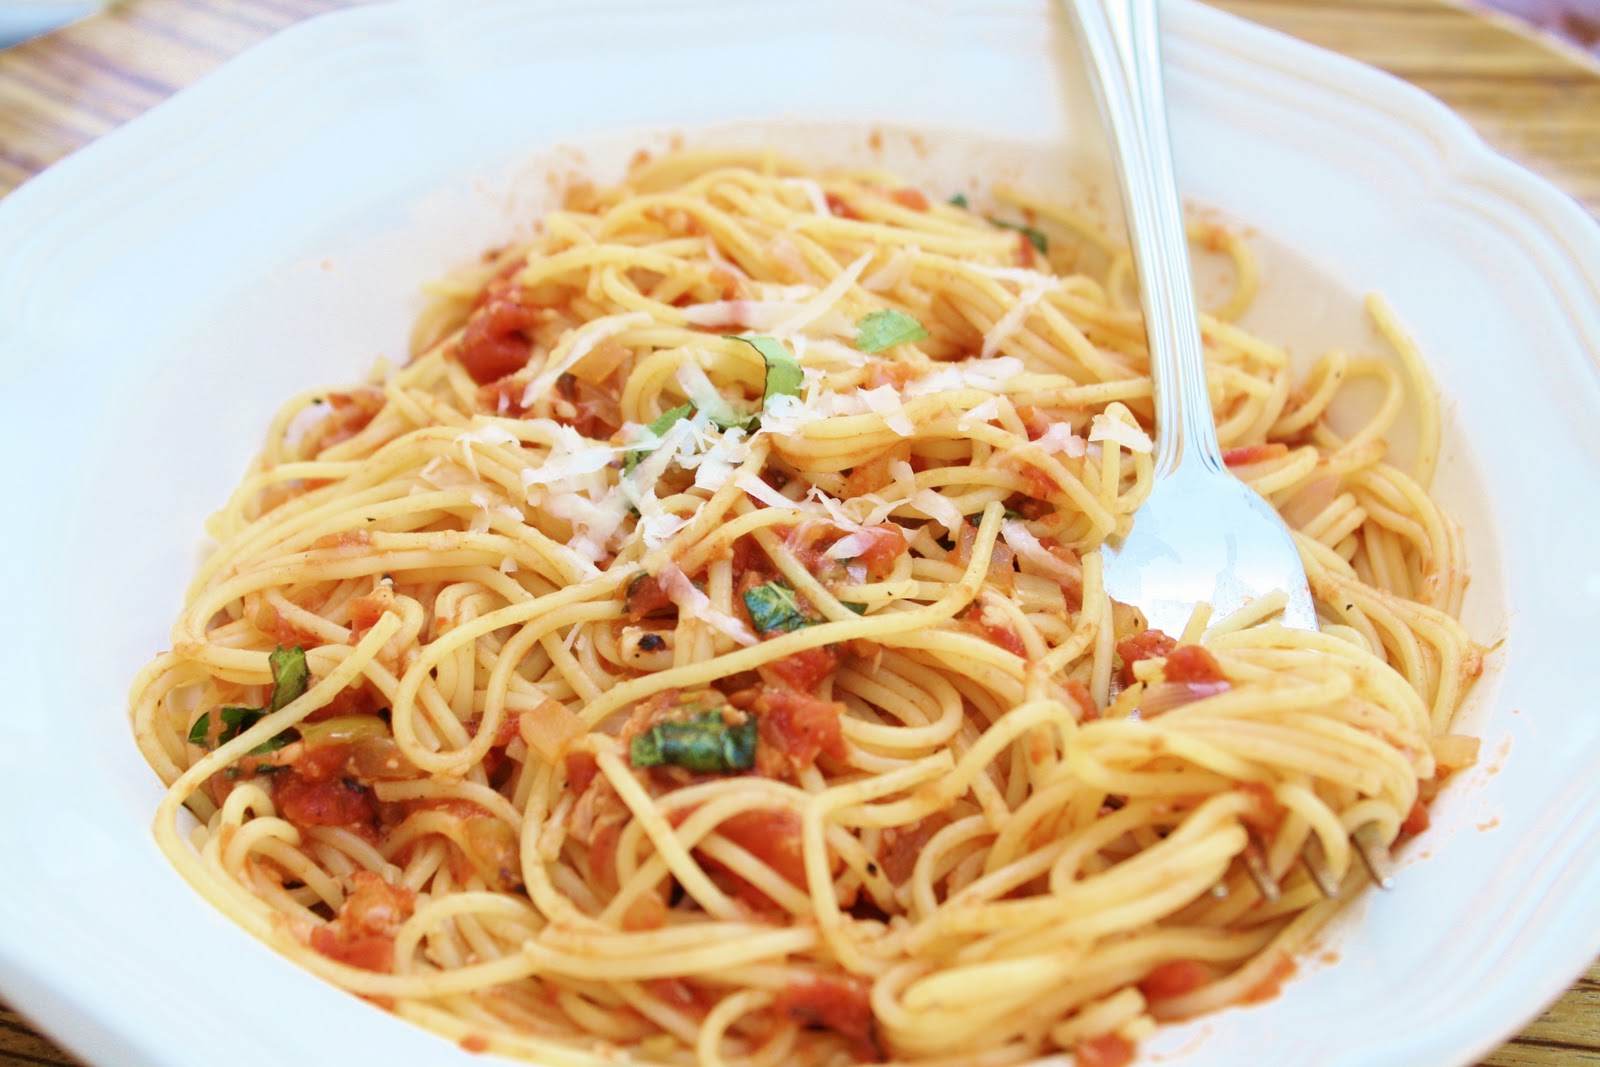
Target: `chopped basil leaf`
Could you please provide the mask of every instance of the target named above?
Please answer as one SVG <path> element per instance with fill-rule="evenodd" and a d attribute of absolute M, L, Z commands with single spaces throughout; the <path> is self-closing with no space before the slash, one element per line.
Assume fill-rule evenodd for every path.
<path fill-rule="evenodd" d="M 192 726 L 188 736 L 189 743 L 199 746 L 206 747 L 207 735 L 210 728 L 210 713 L 206 712 L 201 715 Z"/>
<path fill-rule="evenodd" d="M 1027 225 L 1011 222 L 993 217 L 988 217 L 987 221 L 998 227 L 1018 232 L 1024 235 L 1037 251 L 1042 255 L 1048 255 L 1048 238 L 1044 233 L 1036 228 Z"/>
<path fill-rule="evenodd" d="M 785 583 L 780 580 L 775 580 L 745 591 L 743 598 L 757 632 L 763 634 L 773 631 L 789 632 L 818 622 L 800 602 L 795 592 Z"/>
<path fill-rule="evenodd" d="M 274 713 L 305 693 L 309 680 L 309 670 L 304 650 L 300 645 L 287 649 L 279 646 L 268 657 L 274 684 L 273 694 L 267 710 Z"/>
<path fill-rule="evenodd" d="M 309 681 L 309 670 L 303 647 L 298 646 L 288 649 L 278 646 L 268 657 L 273 680 L 273 693 L 266 708 L 222 707 L 218 713 L 222 726 L 215 745 L 207 744 L 211 726 L 210 712 L 202 714 L 191 727 L 188 737 L 190 743 L 209 749 L 232 741 L 268 715 L 286 706 L 305 692 Z M 267 740 L 249 751 L 248 755 L 263 755 L 284 747 L 294 738 L 286 731 Z"/>
<path fill-rule="evenodd" d="M 774 631 L 789 632 L 825 621 L 821 616 L 813 614 L 792 589 L 780 579 L 746 590 L 743 597 L 757 632 L 763 634 Z M 842 605 L 860 616 L 866 612 L 866 605 L 846 602 Z"/>
<path fill-rule="evenodd" d="M 878 353 L 897 345 L 925 339 L 930 335 L 919 321 L 913 317 L 896 310 L 885 309 L 872 312 L 862 317 L 857 324 L 858 333 L 855 348 L 865 353 Z"/>
<path fill-rule="evenodd" d="M 686 403 L 667 411 L 648 424 L 647 429 L 658 439 L 680 420 L 693 417 L 696 407 L 691 403 Z M 624 472 L 630 472 L 653 451 L 653 447 L 632 450 L 626 453 L 624 460 Z"/>
<path fill-rule="evenodd" d="M 964 209 L 969 208 L 969 203 L 964 193 L 958 192 L 949 199 L 948 203 L 952 206 Z"/>
<path fill-rule="evenodd" d="M 766 368 L 766 376 L 762 399 L 764 405 L 774 395 L 799 396 L 803 383 L 803 373 L 794 355 L 778 340 L 769 336 L 751 335 L 724 335 L 729 339 L 742 341 L 754 348 L 762 355 Z"/>
<path fill-rule="evenodd" d="M 727 724 L 720 709 L 699 713 L 686 721 L 669 721 L 660 723 L 632 739 L 630 746 L 630 764 L 637 768 L 667 764 L 702 773 L 723 773 L 754 767 L 758 728 L 754 717 L 738 725 Z"/>

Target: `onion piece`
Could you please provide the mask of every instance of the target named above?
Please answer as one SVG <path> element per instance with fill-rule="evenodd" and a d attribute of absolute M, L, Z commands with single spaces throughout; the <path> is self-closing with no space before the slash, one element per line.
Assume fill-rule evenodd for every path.
<path fill-rule="evenodd" d="M 1442 772 L 1455 772 L 1473 765 L 1478 761 L 1480 746 L 1480 738 L 1456 734 L 1444 734 L 1431 737 L 1429 743 L 1436 762 Z"/>
<path fill-rule="evenodd" d="M 535 710 L 521 713 L 518 719 L 518 732 L 529 748 L 547 764 L 553 764 L 563 757 L 571 742 L 586 732 L 582 719 L 561 703 L 552 699 L 547 699 Z"/>

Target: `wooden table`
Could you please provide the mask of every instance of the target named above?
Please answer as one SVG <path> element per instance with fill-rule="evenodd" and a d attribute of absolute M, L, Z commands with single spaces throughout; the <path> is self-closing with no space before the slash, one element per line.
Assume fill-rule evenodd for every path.
<path fill-rule="evenodd" d="M 1441 98 L 1466 118 L 1491 144 L 1571 193 L 1592 213 L 1600 217 L 1600 62 L 1555 40 L 1536 36 L 1508 18 L 1438 0 L 1209 0 L 1221 8 L 1390 71 Z M 111 12 L 0 54 L 0 196 L 65 155 L 140 113 L 236 53 L 291 22 L 361 0 L 130 0 Z M 1598 962 L 1541 1018 L 1484 1062 L 1497 1067 L 1600 1067 L 1600 966 Z M 77 1062 L 0 1003 L 0 1062 L 58 1065 Z"/>

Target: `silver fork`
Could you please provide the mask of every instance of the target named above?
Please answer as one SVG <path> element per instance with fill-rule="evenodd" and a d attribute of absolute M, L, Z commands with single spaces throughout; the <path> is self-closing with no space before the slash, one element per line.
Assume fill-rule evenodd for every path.
<path fill-rule="evenodd" d="M 1111 138 L 1144 310 L 1154 392 L 1155 430 L 1154 479 L 1150 495 L 1134 515 L 1129 534 L 1104 546 L 1104 586 L 1111 597 L 1140 609 L 1150 627 L 1177 636 L 1202 602 L 1221 617 L 1278 590 L 1288 595 L 1281 620 L 1290 627 L 1315 630 L 1318 623 L 1304 567 L 1288 529 L 1271 505 L 1226 469 L 1217 439 L 1206 381 L 1202 343 L 1168 133 L 1155 0 L 1061 0 L 1075 24 Z M 1388 855 L 1369 825 L 1353 832 L 1352 841 L 1376 883 L 1388 887 Z M 1253 841 L 1244 865 L 1266 898 L 1275 899 L 1279 890 L 1260 858 L 1261 842 Z M 1337 891 L 1314 844 L 1301 855 L 1314 882 L 1329 896 Z"/>
<path fill-rule="evenodd" d="M 1154 390 L 1156 424 L 1154 482 L 1149 498 L 1136 512 L 1130 534 L 1105 548 L 1105 584 L 1112 597 L 1140 608 L 1151 626 L 1173 635 L 1180 633 L 1196 605 L 1205 601 L 1219 617 L 1277 589 L 1289 594 L 1284 620 L 1291 626 L 1315 630 L 1317 622 L 1303 565 L 1288 530 L 1271 505 L 1226 470 L 1217 440 L 1206 383 L 1202 344 L 1168 136 L 1154 0 L 1067 0 L 1095 74 L 1094 82 L 1111 135 L 1145 316 Z"/>

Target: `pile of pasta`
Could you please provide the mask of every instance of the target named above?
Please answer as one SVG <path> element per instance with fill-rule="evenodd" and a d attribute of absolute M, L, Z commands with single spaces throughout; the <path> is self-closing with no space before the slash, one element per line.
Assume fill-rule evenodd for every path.
<path fill-rule="evenodd" d="M 1224 226 L 1197 225 L 1196 244 L 1232 259 L 1233 294 L 1201 316 L 1216 423 L 1231 468 L 1278 508 L 1296 535 L 1323 624 L 1317 633 L 1278 626 L 1271 597 L 1225 619 L 1199 611 L 1182 634 L 1160 634 L 1102 590 L 1100 547 L 1123 533 L 1150 484 L 1152 415 L 1145 343 L 1126 254 L 1065 210 L 998 187 L 981 210 L 872 171 L 815 173 L 772 152 L 682 151 L 637 162 L 614 188 L 574 184 L 532 237 L 441 283 L 405 366 L 376 368 L 367 384 L 302 392 L 279 411 L 258 461 L 207 529 L 215 540 L 163 652 L 134 681 L 130 706 L 140 749 L 168 787 L 155 830 L 170 859 L 214 906 L 318 976 L 471 1048 L 552 1063 L 840 1064 L 881 1060 L 1000 1066 L 1067 1050 L 1083 1065 L 1125 1064 L 1158 1023 L 1271 995 L 1317 927 L 1367 878 L 1350 836 L 1385 845 L 1426 826 L 1426 800 L 1477 748 L 1449 728 L 1481 656 L 1456 619 L 1468 579 L 1460 530 L 1428 497 L 1440 419 L 1418 356 L 1377 301 L 1370 308 L 1396 355 L 1322 354 L 1297 381 L 1284 351 L 1234 325 L 1256 288 L 1250 251 Z M 1329 408 L 1357 380 L 1381 398 L 1341 434 Z M 1421 441 L 1406 469 L 1390 463 L 1384 438 L 1405 413 Z"/>

